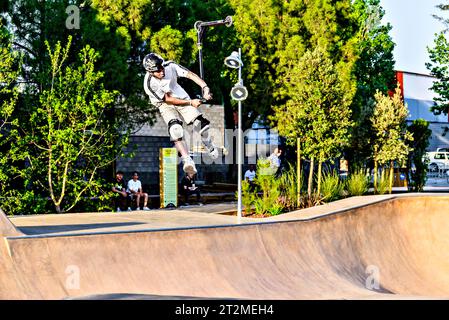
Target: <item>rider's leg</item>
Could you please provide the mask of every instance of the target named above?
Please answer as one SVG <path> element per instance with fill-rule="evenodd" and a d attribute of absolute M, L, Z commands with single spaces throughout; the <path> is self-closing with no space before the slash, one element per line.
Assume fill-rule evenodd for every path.
<path fill-rule="evenodd" d="M 218 158 L 218 149 L 213 143 L 210 137 L 209 128 L 210 130 L 210 121 L 205 118 L 198 109 L 192 106 L 186 106 L 178 108 L 178 109 L 183 118 L 188 125 L 193 124 L 195 129 L 199 131 L 203 145 L 206 147 L 209 152 L 210 156 L 214 159 Z"/>
<path fill-rule="evenodd" d="M 193 123 L 195 127 L 195 129 L 199 131 L 203 145 L 207 148 L 212 159 L 217 159 L 218 157 L 218 149 L 213 142 L 210 135 L 210 121 L 207 119 L 202 116 L 204 115 L 199 115 L 194 121 Z"/>
<path fill-rule="evenodd" d="M 187 147 L 185 143 L 182 139 L 183 135 L 183 130 L 182 126 L 179 122 L 175 121 L 171 121 L 169 124 L 169 129 L 170 135 L 177 151 L 181 154 L 181 159 L 183 163 L 183 170 L 188 173 L 192 173 L 196 174 L 197 172 L 195 164 L 193 160 L 189 155 Z"/>
<path fill-rule="evenodd" d="M 181 157 L 189 157 L 189 156 L 186 145 L 184 141 L 174 141 L 175 149 L 176 147 L 177 151 L 181 154 Z"/>
<path fill-rule="evenodd" d="M 183 131 L 182 122 L 178 116 L 178 112 L 175 106 L 172 105 L 162 104 L 159 108 L 162 117 L 168 126 L 168 131 L 171 139 L 174 143 L 176 149 L 181 155 L 181 159 L 183 163 L 183 170 L 186 172 L 197 173 L 194 161 L 192 159 L 189 155 L 187 147 L 183 139 Z"/>

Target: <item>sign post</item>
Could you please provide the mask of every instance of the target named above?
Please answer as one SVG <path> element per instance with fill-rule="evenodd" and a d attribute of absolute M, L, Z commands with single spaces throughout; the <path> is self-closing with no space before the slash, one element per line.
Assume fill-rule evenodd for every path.
<path fill-rule="evenodd" d="M 161 148 L 160 151 L 160 203 L 161 208 L 172 207 L 178 207 L 178 177 L 177 168 L 178 170 L 177 162 L 178 156 L 176 148 Z"/>

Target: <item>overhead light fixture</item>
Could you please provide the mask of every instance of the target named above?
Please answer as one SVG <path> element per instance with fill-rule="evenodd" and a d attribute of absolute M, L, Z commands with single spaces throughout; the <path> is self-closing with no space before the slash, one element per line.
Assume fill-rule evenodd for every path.
<path fill-rule="evenodd" d="M 226 58 L 225 57 L 224 63 L 227 67 L 236 69 L 242 67 L 243 65 L 238 52 L 237 51 L 233 51 L 231 55 Z"/>

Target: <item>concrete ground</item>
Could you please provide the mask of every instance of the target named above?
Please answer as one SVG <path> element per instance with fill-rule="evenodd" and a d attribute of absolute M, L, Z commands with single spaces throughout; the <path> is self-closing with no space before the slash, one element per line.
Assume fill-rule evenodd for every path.
<path fill-rule="evenodd" d="M 226 203 L 212 204 L 200 206 L 189 206 L 188 208 L 166 209 L 156 209 L 149 211 L 113 212 L 103 212 L 63 214 L 52 214 L 10 217 L 11 222 L 23 233 L 29 235 L 52 234 L 52 235 L 92 233 L 113 232 L 123 232 L 139 230 L 152 230 L 197 227 L 203 227 L 215 225 L 225 225 L 239 223 L 235 217 L 219 213 L 230 211 L 236 209 L 236 202 Z M 242 222 L 254 220 L 245 217 Z"/>

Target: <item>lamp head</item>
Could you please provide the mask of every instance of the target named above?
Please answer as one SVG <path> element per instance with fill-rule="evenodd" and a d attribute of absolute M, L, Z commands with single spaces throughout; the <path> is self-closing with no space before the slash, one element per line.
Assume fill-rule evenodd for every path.
<path fill-rule="evenodd" d="M 243 64 L 239 56 L 239 54 L 237 51 L 233 51 L 231 55 L 226 58 L 225 57 L 224 63 L 227 67 L 236 69 L 242 66 L 243 66 Z"/>

